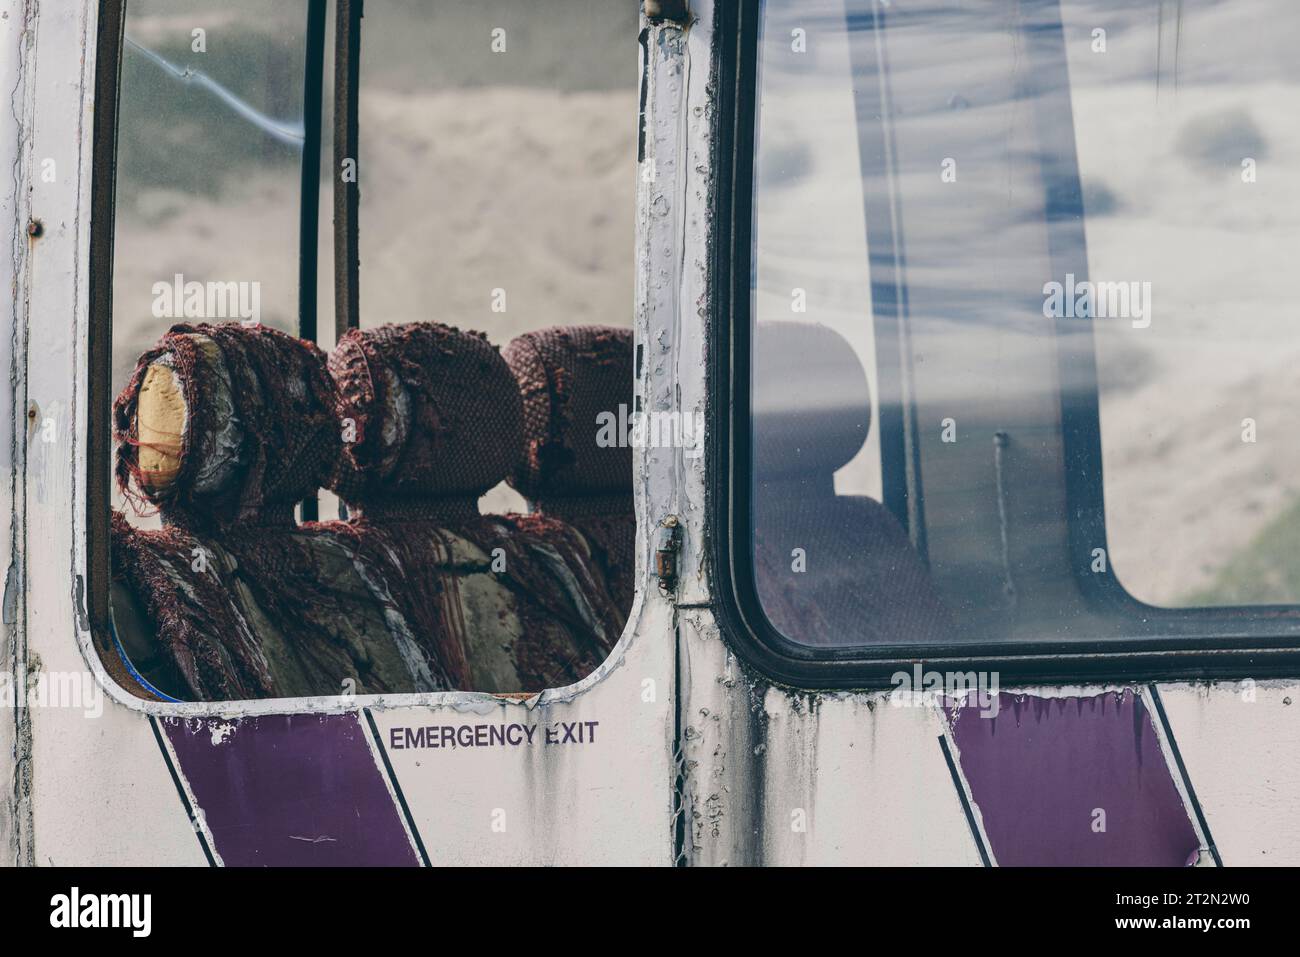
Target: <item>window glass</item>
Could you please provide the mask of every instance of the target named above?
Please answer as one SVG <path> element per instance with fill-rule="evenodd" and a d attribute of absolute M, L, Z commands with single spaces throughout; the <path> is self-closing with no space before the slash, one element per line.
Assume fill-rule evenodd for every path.
<path fill-rule="evenodd" d="M 237 0 L 217 8 L 204 0 L 132 0 L 127 6 L 121 63 L 113 273 L 113 395 L 125 386 L 138 358 L 174 323 L 253 319 L 285 331 L 297 330 L 300 171 L 303 131 L 306 0 L 267 4 L 261 0 Z M 140 524 L 156 523 L 128 508 L 127 517 Z"/>
<path fill-rule="evenodd" d="M 323 122 L 321 214 L 316 236 L 300 208 L 313 154 L 306 144 L 308 44 L 328 61 L 337 4 L 132 0 L 127 13 L 121 71 L 113 330 L 114 511 L 111 517 L 111 634 L 97 636 L 112 674 L 135 693 L 167 700 L 212 701 L 465 691 L 516 694 L 569 685 L 592 673 L 621 637 L 635 594 L 635 513 L 632 494 L 633 280 L 638 93 L 637 7 L 591 0 L 372 4 L 361 21 L 359 152 L 338 170 L 339 184 L 359 183 L 361 327 L 336 340 L 330 320 L 331 257 L 319 255 L 317 342 L 299 338 L 299 244 L 328 253 L 335 172 L 329 122 Z M 330 110 L 333 71 L 326 67 L 322 112 Z"/>
<path fill-rule="evenodd" d="M 1283 3 L 1037 1 L 899 5 L 872 0 L 764 0 L 759 39 L 751 341 L 753 588 L 770 622 L 788 639 L 810 645 L 911 645 L 1214 633 L 1210 619 L 1148 613 L 1144 604 L 1205 606 L 1294 601 L 1292 443 L 1280 418 L 1294 377 L 1284 322 L 1283 257 L 1297 238 L 1288 142 L 1300 132 L 1288 111 L 1300 74 L 1281 37 L 1297 12 Z M 870 483 L 846 477 L 869 461 Z"/>
<path fill-rule="evenodd" d="M 1294 105 L 1300 101 L 1300 66 L 1292 40 L 1300 24 L 1300 8 L 1285 0 L 1124 4 L 1075 1 L 1063 7 L 1070 42 L 1068 49 L 1078 151 L 1087 218 L 1089 266 L 1096 275 L 1151 283 L 1150 325 L 1138 331 L 1098 322 L 1096 332 L 1107 529 L 1115 572 L 1131 595 L 1158 606 L 1293 604 L 1300 596 L 1300 453 L 1291 412 L 1300 400 L 1300 341 L 1295 334 L 1290 258 L 1300 244 L 1300 130 Z"/>
<path fill-rule="evenodd" d="M 499 346 L 530 330 L 566 325 L 632 326 L 637 125 L 636 4 L 581 0 L 535 4 L 506 0 L 460 3 L 395 0 L 367 9 L 363 25 L 359 127 L 364 151 L 360 165 L 360 320 L 362 327 L 430 319 L 484 332 Z M 483 502 L 491 512 L 525 507 L 520 497 L 502 483 Z"/>
<path fill-rule="evenodd" d="M 306 0 L 266 3 L 261 0 L 239 0 L 215 5 L 205 0 L 132 0 L 128 3 L 121 63 L 114 274 L 114 390 L 124 386 L 137 358 L 175 321 L 250 317 L 287 332 L 297 329 L 300 164 L 302 151 Z M 205 283 L 202 311 L 207 313 L 206 283 L 231 281 L 246 284 L 235 308 L 251 315 L 205 316 L 194 298 L 187 315 L 184 283 Z M 222 310 L 225 298 L 212 304 Z"/>

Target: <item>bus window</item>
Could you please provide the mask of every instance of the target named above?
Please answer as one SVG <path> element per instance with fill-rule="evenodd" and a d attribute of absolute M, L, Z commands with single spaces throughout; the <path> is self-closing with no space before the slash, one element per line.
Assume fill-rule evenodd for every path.
<path fill-rule="evenodd" d="M 211 701 L 453 691 L 532 693 L 581 680 L 603 661 L 623 632 L 635 590 L 631 441 L 601 421 L 628 422 L 633 403 L 632 305 L 638 99 L 636 5 L 589 2 L 389 3 L 370 7 L 317 1 L 212 5 L 192 0 L 135 0 L 127 7 L 121 71 L 112 365 L 115 502 L 110 524 L 112 633 L 98 636 L 111 671 L 135 693 L 164 700 Z M 313 277 L 316 250 L 329 248 L 329 211 L 313 216 L 336 188 L 359 195 L 359 276 L 350 261 L 334 263 L 338 285 L 359 280 L 360 302 L 329 322 L 328 276 Z M 334 175 L 329 123 L 317 124 L 330 105 L 329 24 L 346 25 L 360 18 L 360 62 L 339 42 L 340 76 L 359 75 L 357 151 Z"/>
<path fill-rule="evenodd" d="M 735 271 L 751 315 L 743 335 L 749 428 L 732 490 L 752 536 L 735 583 L 742 608 L 758 608 L 765 644 L 806 660 L 809 647 L 880 657 L 926 649 L 1069 647 L 1069 643 L 1257 634 L 1280 640 L 1298 633 L 1293 611 L 1258 618 L 1239 606 L 1295 603 L 1299 586 L 1291 553 L 1298 506 L 1285 415 L 1294 362 L 1283 315 L 1287 292 L 1279 259 L 1297 240 L 1297 207 L 1287 192 L 1295 126 L 1286 107 L 1300 76 L 1283 40 L 1293 5 L 1262 0 L 1251 16 L 1211 1 L 1129 3 L 1061 0 L 910 6 L 870 0 L 765 0 L 758 4 L 751 264 Z"/>

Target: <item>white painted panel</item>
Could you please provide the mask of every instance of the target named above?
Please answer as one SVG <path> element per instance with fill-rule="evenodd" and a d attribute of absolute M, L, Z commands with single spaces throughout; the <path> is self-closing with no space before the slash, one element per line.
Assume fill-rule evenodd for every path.
<path fill-rule="evenodd" d="M 24 73 L 24 4 L 19 0 L 0 0 L 0 86 L 10 101 L 0 113 L 0 168 L 13 174 L 0 176 L 0 294 L 0 368 L 8 380 L 8 387 L 0 391 L 0 580 L 4 581 L 0 635 L 0 669 L 13 673 L 21 643 L 21 542 L 13 541 L 22 499 L 21 477 L 15 481 L 15 471 L 22 468 L 25 414 L 21 406 L 22 362 L 17 333 L 23 312 L 20 279 L 25 269 L 26 238 L 25 184 L 20 161 L 26 87 Z M 22 740 L 19 731 L 19 712 L 14 708 L 0 712 L 0 816 L 0 861 L 8 864 L 20 858 L 21 827 L 18 821 L 24 812 L 15 796 L 21 792 L 15 779 Z"/>
<path fill-rule="evenodd" d="M 689 656 L 682 692 L 685 697 L 683 752 L 687 769 L 688 859 L 698 864 L 857 865 L 981 865 L 981 860 L 939 743 L 943 727 L 935 708 L 890 706 L 883 694 L 802 694 L 773 688 L 749 676 L 728 651 L 707 611 L 684 615 L 680 628 L 683 651 Z"/>
<path fill-rule="evenodd" d="M 39 789 L 34 808 L 37 865 L 81 866 L 202 865 L 208 864 L 146 717 L 102 697 L 103 713 L 97 718 L 74 708 L 38 709 L 33 712 L 33 755 Z"/>
<path fill-rule="evenodd" d="M 34 69 L 29 152 L 23 160 L 31 187 L 31 215 L 44 222 L 43 234 L 30 245 L 27 279 L 27 396 L 35 412 L 34 427 L 27 432 L 26 515 L 26 669 L 33 676 L 77 692 L 74 699 L 52 695 L 30 710 L 34 848 L 29 861 L 40 864 L 204 864 L 205 860 L 145 715 L 106 701 L 78 644 L 84 637 L 84 588 L 79 588 L 73 570 L 84 563 L 84 433 L 91 130 L 95 24 L 94 2 L 42 5 L 30 64 Z M 45 182 L 34 172 L 53 159 L 55 182 Z"/>
<path fill-rule="evenodd" d="M 486 701 L 477 706 L 398 708 L 373 712 L 385 749 L 433 865 L 666 865 L 672 861 L 671 807 L 673 710 L 671 641 L 668 609 L 658 605 L 640 619 L 640 633 L 624 654 L 621 649 L 578 693 L 549 692 L 538 705 Z M 490 725 L 525 726 L 532 729 L 531 743 L 488 743 L 482 746 L 394 747 L 394 740 L 407 741 L 406 729 L 433 729 L 441 745 L 443 727 L 472 729 Z M 580 740 L 565 740 L 566 724 Z"/>
<path fill-rule="evenodd" d="M 768 717 L 765 790 L 768 821 L 767 854 L 774 862 L 822 865 L 982 865 L 980 857 L 939 743 L 943 723 L 935 708 L 891 706 L 882 694 L 797 696 L 772 688 L 766 695 L 765 707 Z M 795 807 L 807 808 L 807 834 L 793 832 L 791 813 Z"/>
<path fill-rule="evenodd" d="M 1160 686 L 1160 692 L 1176 744 L 1224 865 L 1300 865 L 1300 682 L 1289 680 L 1254 683 L 1172 684 Z"/>

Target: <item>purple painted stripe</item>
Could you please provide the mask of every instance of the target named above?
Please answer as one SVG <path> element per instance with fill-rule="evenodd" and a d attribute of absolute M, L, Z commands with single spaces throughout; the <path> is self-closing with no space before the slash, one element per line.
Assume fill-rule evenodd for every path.
<path fill-rule="evenodd" d="M 393 800 L 374 759 L 357 714 L 265 716 L 234 721 L 165 719 L 160 722 L 175 752 L 180 772 L 187 780 L 212 835 L 216 851 L 228 866 L 418 865 L 418 861 Z"/>
<path fill-rule="evenodd" d="M 1051 699 L 1002 693 L 997 716 L 985 718 L 976 706 L 962 707 L 951 722 L 960 762 L 998 864 L 1007 866 L 1052 865 L 1182 866 L 1194 860 L 1199 843 L 1158 742 L 1150 716 L 1139 695 L 1128 691 L 1093 696 Z M 1096 831 L 1100 811 L 1104 812 L 1105 831 Z"/>

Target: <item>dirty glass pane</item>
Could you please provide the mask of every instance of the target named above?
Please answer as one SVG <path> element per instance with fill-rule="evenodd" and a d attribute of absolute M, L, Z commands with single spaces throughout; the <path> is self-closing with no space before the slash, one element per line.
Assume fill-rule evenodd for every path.
<path fill-rule="evenodd" d="M 501 345 L 524 331 L 555 324 L 632 324 L 637 123 L 637 3 L 569 0 L 536 4 L 492 0 L 458 3 L 397 0 L 367 7 L 363 26 L 360 107 L 361 164 L 361 325 L 433 319 L 483 331 Z"/>
<path fill-rule="evenodd" d="M 138 358 L 173 322 L 208 319 L 253 319 L 289 332 L 297 329 L 300 162 L 302 143 L 306 0 L 270 3 L 259 0 L 236 0 L 218 5 L 202 0 L 131 0 L 127 7 L 121 69 L 114 276 L 114 391 L 120 390 Z M 232 314 L 207 316 L 207 283 L 238 283 L 242 299 L 227 308 L 225 296 L 215 297 L 212 306 Z M 202 306 L 184 290 L 191 281 L 205 284 Z M 174 295 L 179 274 L 182 296 Z"/>
<path fill-rule="evenodd" d="M 1189 606 L 1293 603 L 1300 599 L 1300 450 L 1293 411 L 1300 406 L 1300 336 L 1296 336 L 1293 258 L 1300 245 L 1300 62 L 1293 42 L 1300 31 L 1300 6 L 1286 0 L 1108 3 L 1079 1 L 1064 6 L 1079 160 L 1087 216 L 1089 266 L 1097 274 L 1151 283 L 1150 325 L 1138 330 L 1108 323 L 1096 323 L 1107 530 L 1114 572 L 1131 595 L 1158 606 Z"/>
<path fill-rule="evenodd" d="M 126 687 L 166 700 L 199 701 L 379 695 L 467 690 L 516 695 L 569 685 L 593 672 L 622 635 L 635 590 L 632 436 L 625 430 L 634 381 L 631 329 L 638 115 L 637 5 L 596 2 L 371 3 L 362 22 L 360 151 L 337 174 L 360 174 L 362 329 L 336 342 L 321 298 L 319 351 L 296 337 L 297 319 L 308 4 L 139 2 L 127 17 L 121 100 L 114 373 L 121 396 L 114 410 L 116 502 L 110 532 L 112 626 L 106 659 Z M 329 204 L 337 172 L 326 132 L 322 204 Z M 322 487 L 333 491 L 314 516 L 306 506 Z M 179 320 L 207 326 L 164 333 Z M 310 3 L 313 26 L 327 4 Z"/>
<path fill-rule="evenodd" d="M 306 1 L 236 0 L 216 6 L 204 0 L 131 0 L 127 7 L 121 67 L 113 292 L 113 395 L 120 393 L 141 355 L 174 323 L 188 321 L 256 320 L 287 332 L 297 332 L 300 166 L 302 152 Z"/>
<path fill-rule="evenodd" d="M 1170 606 L 1295 601 L 1300 587 L 1292 571 L 1297 481 L 1284 417 L 1299 340 L 1286 334 L 1284 257 L 1297 241 L 1292 105 L 1300 72 L 1285 43 L 1300 9 L 1280 2 L 1030 0 L 903 4 L 867 0 L 765 0 L 760 38 L 754 212 L 752 507 L 756 593 L 771 622 L 788 638 L 811 645 L 929 644 L 984 640 L 1098 639 L 1196 630 L 1184 620 L 1143 614 L 1134 599 Z"/>

